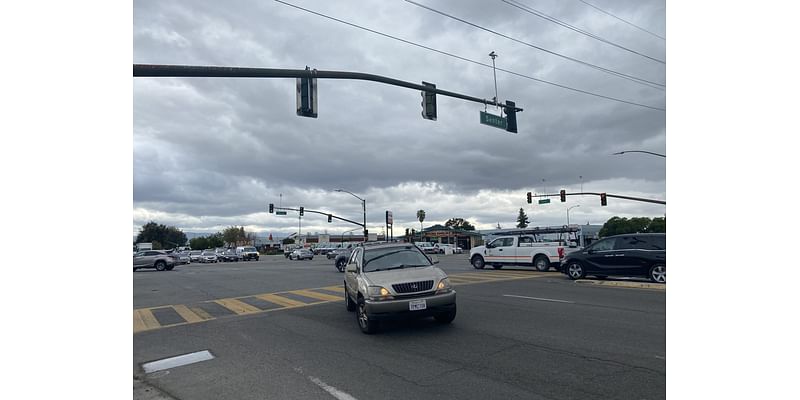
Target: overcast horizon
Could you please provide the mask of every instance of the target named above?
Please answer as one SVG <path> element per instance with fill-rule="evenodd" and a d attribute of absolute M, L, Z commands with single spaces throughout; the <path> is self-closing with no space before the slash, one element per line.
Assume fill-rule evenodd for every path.
<path fill-rule="evenodd" d="M 497 70 L 498 99 L 511 100 L 525 110 L 517 115 L 518 135 L 478 123 L 483 105 L 437 95 L 438 120 L 422 119 L 419 91 L 371 82 L 319 79 L 318 119 L 295 116 L 295 79 L 133 78 L 133 235 L 149 220 L 195 233 L 214 233 L 232 225 L 263 235 L 287 235 L 297 231 L 297 214 L 282 217 L 266 212 L 269 203 L 320 210 L 360 222 L 362 215 L 360 200 L 334 189 L 342 188 L 366 199 L 368 230 L 381 233 L 386 209 L 393 212 L 396 236 L 407 228 L 420 228 L 415 211 L 425 209 L 425 227 L 462 217 L 480 229 L 515 227 L 519 208 L 526 210 L 532 226 L 563 225 L 568 206 L 570 223 L 601 225 L 611 217 L 664 217 L 666 206 L 611 198 L 603 208 L 597 196 L 570 196 L 564 204 L 555 196 L 549 204 L 526 204 L 526 192 L 597 192 L 666 200 L 666 159 L 642 153 L 611 155 L 615 152 L 637 150 L 666 154 L 665 110 L 667 91 L 587 67 L 449 18 L 405 1 L 340 1 L 335 3 L 294 0 L 286 2 L 442 51 L 491 65 L 490 52 L 497 52 L 496 67 L 639 105 L 586 95 Z M 315 15 L 277 2 L 134 1 L 133 62 L 139 64 L 176 64 L 349 71 L 375 74 L 412 82 L 432 82 L 442 89 L 491 100 L 495 92 L 492 69 L 404 43 Z M 577 0 L 517 2 L 640 54 L 636 54 L 542 19 L 502 1 L 423 1 L 419 3 L 529 44 L 648 81 L 666 84 L 666 66 L 650 58 L 666 60 L 665 41 L 602 13 Z M 665 1 L 596 1 L 591 3 L 664 37 Z M 324 216 L 305 215 L 301 231 L 338 234 L 356 227 L 339 221 L 329 224 Z"/>

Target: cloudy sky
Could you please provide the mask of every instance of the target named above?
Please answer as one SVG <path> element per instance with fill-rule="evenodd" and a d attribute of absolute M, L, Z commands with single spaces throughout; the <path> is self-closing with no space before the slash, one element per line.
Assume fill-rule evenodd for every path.
<path fill-rule="evenodd" d="M 332 191 L 342 187 L 366 199 L 370 232 L 382 231 L 384 210 L 393 210 L 396 231 L 419 226 L 415 210 L 426 210 L 426 226 L 459 216 L 484 229 L 513 226 L 521 206 L 536 226 L 565 224 L 567 207 L 571 207 L 570 222 L 600 224 L 613 216 L 665 216 L 666 206 L 613 199 L 603 208 L 597 196 L 569 197 L 567 203 L 527 204 L 525 192 L 547 193 L 588 191 L 666 200 L 666 159 L 639 153 L 611 155 L 624 149 L 666 153 L 666 92 L 664 88 L 665 80 L 666 41 L 614 18 L 578 0 L 456 1 L 417 0 L 423 5 L 474 24 L 470 25 L 402 0 L 285 1 L 291 4 L 447 53 L 490 65 L 489 52 L 497 52 L 497 67 L 529 78 L 497 70 L 498 99 L 515 101 L 524 111 L 518 114 L 518 135 L 478 123 L 483 105 L 437 95 L 438 121 L 422 119 L 419 91 L 366 81 L 319 80 L 318 119 L 295 116 L 295 79 L 171 78 L 133 78 L 133 234 L 148 220 L 179 227 L 187 232 L 215 232 L 233 224 L 261 234 L 285 235 L 297 231 L 297 218 L 267 214 L 268 202 L 286 206 L 322 210 L 360 221 L 361 203 L 349 195 Z M 410 82 L 433 82 L 439 88 L 489 100 L 495 95 L 492 69 L 350 26 L 274 1 L 137 1 L 133 3 L 133 63 L 174 64 L 352 71 L 381 75 Z M 665 1 L 589 0 L 592 4 L 665 38 Z M 302 231 L 338 233 L 355 227 L 344 223 L 330 223 L 322 216 L 306 215 Z M 584 35 L 531 13 L 538 12 L 595 36 Z M 534 78 L 622 101 L 582 93 L 530 79 Z M 572 61 L 538 49 L 534 46 L 578 60 Z M 586 66 L 591 63 L 617 74 Z M 481 30 L 477 25 L 508 37 Z"/>

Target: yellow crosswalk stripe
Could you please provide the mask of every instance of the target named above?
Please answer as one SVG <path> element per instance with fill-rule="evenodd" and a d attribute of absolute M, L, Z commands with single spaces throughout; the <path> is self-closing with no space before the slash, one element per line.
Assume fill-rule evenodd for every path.
<path fill-rule="evenodd" d="M 343 299 L 337 296 L 315 292 L 308 290 L 296 290 L 289 292 L 307 297 L 314 298 L 321 300 L 328 301 L 338 301 Z"/>
<path fill-rule="evenodd" d="M 201 308 L 197 306 L 188 306 L 189 309 L 196 314 L 205 320 L 215 319 L 214 317 L 207 312 Z"/>
<path fill-rule="evenodd" d="M 284 297 L 273 294 L 264 294 L 255 296 L 254 297 L 286 307 L 295 307 L 305 305 L 306 303 L 294 300 Z"/>
<path fill-rule="evenodd" d="M 187 306 L 183 305 L 177 305 L 172 307 L 187 323 L 191 323 L 200 322 L 211 318 L 204 318 L 191 310 Z"/>
<path fill-rule="evenodd" d="M 319 288 L 322 289 L 331 291 L 342 292 L 343 294 L 344 290 L 343 286 L 339 285 L 335 285 L 337 286 L 331 286 Z"/>
<path fill-rule="evenodd" d="M 222 299 L 214 300 L 214 302 L 232 311 L 237 314 L 247 314 L 262 311 L 262 310 L 258 308 L 245 303 L 241 301 L 234 299 L 230 298 L 228 299 Z"/>
<path fill-rule="evenodd" d="M 134 310 L 133 316 L 134 322 L 134 333 L 145 330 L 153 329 L 157 328 L 161 326 L 153 314 L 149 309 L 140 309 L 138 310 Z"/>

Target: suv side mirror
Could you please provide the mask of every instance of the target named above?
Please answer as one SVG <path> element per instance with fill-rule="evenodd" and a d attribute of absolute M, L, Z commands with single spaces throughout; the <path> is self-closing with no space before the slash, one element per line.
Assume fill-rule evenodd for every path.
<path fill-rule="evenodd" d="M 357 272 L 357 265 L 354 263 L 350 263 L 352 264 L 347 264 L 346 268 L 346 272 L 353 272 L 353 273 Z"/>
<path fill-rule="evenodd" d="M 440 262 L 439 258 L 435 255 L 431 255 L 430 258 L 432 263 L 434 264 L 438 264 Z"/>

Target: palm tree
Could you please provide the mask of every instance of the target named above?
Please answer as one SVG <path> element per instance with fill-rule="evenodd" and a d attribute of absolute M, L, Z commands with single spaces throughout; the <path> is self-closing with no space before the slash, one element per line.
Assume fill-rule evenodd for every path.
<path fill-rule="evenodd" d="M 420 222 L 420 234 L 422 237 L 422 224 L 424 220 L 426 215 L 424 210 L 420 209 L 421 210 L 418 210 L 416 215 L 418 219 Z"/>

